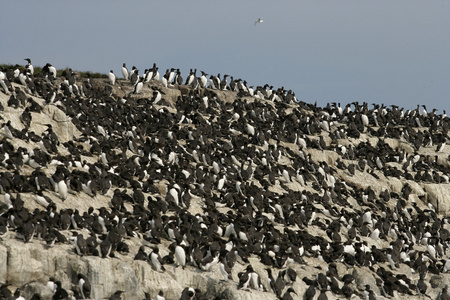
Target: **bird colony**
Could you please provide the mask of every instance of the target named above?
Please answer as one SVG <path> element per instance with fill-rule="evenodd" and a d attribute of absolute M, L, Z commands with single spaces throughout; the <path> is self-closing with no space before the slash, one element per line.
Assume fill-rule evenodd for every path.
<path fill-rule="evenodd" d="M 104 78 L 82 78 L 78 72 L 67 69 L 61 75 L 48 63 L 36 77 L 30 60 L 27 65 L 0 70 L 0 299 L 357 299 L 450 299 L 449 223 L 450 201 L 448 136 L 449 120 L 444 112 L 428 111 L 425 106 L 410 110 L 382 104 L 354 103 L 342 107 L 338 102 L 321 107 L 299 101 L 292 91 L 267 85 L 254 87 L 229 75 L 215 76 L 193 70 L 183 79 L 180 70 L 171 67 L 161 77 L 155 64 L 142 73 L 135 67 L 130 70 L 123 64 L 121 77 L 112 71 Z"/>

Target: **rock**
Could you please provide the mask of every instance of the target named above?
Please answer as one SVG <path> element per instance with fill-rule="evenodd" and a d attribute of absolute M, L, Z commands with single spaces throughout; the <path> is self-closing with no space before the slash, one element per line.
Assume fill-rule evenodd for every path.
<path fill-rule="evenodd" d="M 113 87 L 103 79 L 94 79 L 91 97 L 74 100 L 75 95 L 63 94 L 57 104 L 42 105 L 42 113 L 33 113 L 30 129 L 38 139 L 0 137 L 0 190 L 23 200 L 23 210 L 6 209 L 7 196 L 0 207 L 0 225 L 11 230 L 0 239 L 0 283 L 11 283 L 11 290 L 21 286 L 27 299 L 37 292 L 44 300 L 53 298 L 45 286 L 50 276 L 60 281 L 68 291 L 76 286 L 78 273 L 84 274 L 92 284 L 91 299 L 104 299 L 121 289 L 125 300 L 143 299 L 145 291 L 154 298 L 161 289 L 168 299 L 177 299 L 186 287 L 198 288 L 208 299 L 277 299 L 273 292 L 237 290 L 238 274 L 251 264 L 260 277 L 264 288 L 269 289 L 266 267 L 271 267 L 275 277 L 289 266 L 298 274 L 297 281 L 290 284 L 297 294 L 296 299 L 302 299 L 308 286 L 302 279 L 312 280 L 329 270 L 329 262 L 336 263 L 339 288 L 343 286 L 342 277 L 351 273 L 356 280 L 349 286 L 360 293 L 368 284 L 381 300 L 377 271 L 382 267 L 394 276 L 405 275 L 415 284 L 420 278 L 413 264 L 401 262 L 397 265 L 376 261 L 375 256 L 369 256 L 371 267 L 361 267 L 346 254 L 333 255 L 337 251 L 363 245 L 386 254 L 401 246 L 398 242 L 404 240 L 404 250 L 414 262 L 419 254 L 428 255 L 427 238 L 415 243 L 412 235 L 426 228 L 450 228 L 444 217 L 450 208 L 448 196 L 450 184 L 432 184 L 429 179 L 407 180 L 401 170 L 406 167 L 399 158 L 404 154 L 416 163 L 408 168 L 410 176 L 426 167 L 446 177 L 450 174 L 447 149 L 435 157 L 435 148 L 423 144 L 417 152 L 412 144 L 397 138 L 408 122 L 402 119 L 391 123 L 383 136 L 382 127 L 349 130 L 347 138 L 341 139 L 350 120 L 356 116 L 352 111 L 342 115 L 301 102 L 264 99 L 222 90 L 203 89 L 193 90 L 184 85 L 165 88 L 159 80 L 145 84 L 140 94 L 133 94 L 134 87 L 127 81 L 119 79 Z M 36 193 L 32 188 L 22 190 L 20 184 L 11 186 L 11 175 L 20 174 L 33 189 L 38 185 L 32 175 L 37 169 L 12 158 L 20 146 L 26 149 L 22 158 L 38 153 L 42 146 L 39 138 L 47 128 L 50 124 L 61 142 L 72 142 L 56 148 L 58 153 L 49 153 L 50 159 L 60 159 L 64 166 L 54 161 L 38 169 L 48 178 L 63 176 L 69 187 L 68 199 L 60 199 L 52 181 L 42 194 L 54 202 L 45 210 L 35 201 Z M 182 243 L 190 250 L 189 233 L 194 234 L 203 254 L 210 253 L 213 241 L 217 242 L 223 257 L 228 241 L 242 249 L 232 272 L 233 280 L 224 281 L 217 264 L 207 272 L 188 262 L 184 270 L 171 262 L 171 243 Z M 93 230 L 121 232 L 126 251 L 115 252 L 112 258 L 76 254 L 72 239 L 80 234 L 88 238 Z M 25 229 L 31 227 L 30 218 L 40 226 L 45 220 L 69 240 L 49 247 L 41 236 L 24 244 Z M 64 211 L 76 209 L 87 220 L 94 221 L 102 210 L 106 230 L 90 223 L 62 229 Z M 147 253 L 157 246 L 166 261 L 164 273 L 155 271 L 148 262 L 132 259 L 142 245 Z M 7 107 L 9 96 L 0 92 L 0 101 L 5 108 L 0 123 L 10 119 L 13 128 L 20 130 L 24 128 L 20 120 L 24 107 Z M 430 272 L 426 279 L 429 288 L 427 295 L 435 299 L 449 279 L 449 274 L 432 275 L 432 262 L 428 261 Z M 241 231 L 236 238 L 220 235 L 232 222 Z M 444 118 L 432 132 L 440 139 L 449 120 Z M 167 192 L 174 188 L 184 203 L 177 207 Z M 153 88 L 163 92 L 163 102 L 152 104 Z M 293 143 L 295 136 L 303 136 L 308 145 L 302 149 Z M 252 123 L 258 132 L 251 136 L 245 133 L 245 121 Z M 70 116 L 79 116 L 78 123 L 64 113 L 64 104 L 72 104 Z M 218 178 L 227 178 L 223 189 L 217 190 Z M 436 263 L 436 269 L 449 257 L 446 252 Z M 173 225 L 181 233 L 174 238 L 170 233 Z M 124 199 L 112 199 L 117 188 Z M 375 230 L 384 230 L 377 239 L 371 236 Z M 97 134 L 99 124 L 109 134 Z M 201 98 L 206 95 L 210 98 L 207 107 Z M 43 104 L 44 98 L 31 96 L 37 102 Z M 408 184 L 410 188 L 408 197 L 402 192 Z M 395 290 L 394 297 L 401 298 L 406 296 Z M 328 298 L 339 297 L 327 290 Z M 413 292 L 409 299 L 422 298 Z M 330 127 L 320 122 L 329 118 Z M 240 165 L 252 168 L 245 172 Z M 442 230 L 438 240 L 447 234 Z M 94 191 L 87 190 L 88 181 Z M 346 152 L 337 145 L 345 145 Z M 232 118 L 238 112 L 241 118 Z M 301 257 L 293 251 L 303 252 Z"/>
<path fill-rule="evenodd" d="M 0 245 L 0 282 L 6 282 L 7 278 L 8 268 L 7 262 L 8 260 L 8 252 L 6 247 L 1 244 Z"/>
<path fill-rule="evenodd" d="M 422 197 L 426 194 L 422 186 L 416 182 L 409 180 L 408 179 L 407 183 L 411 188 L 411 194 L 415 194 L 418 197 Z"/>
<path fill-rule="evenodd" d="M 61 109 L 53 105 L 46 105 L 43 109 L 43 114 L 39 115 L 40 114 L 33 114 L 32 122 L 40 124 L 51 124 L 52 122 L 46 119 L 45 119 L 44 115 L 49 116 L 50 120 L 54 121 L 56 126 L 53 126 L 53 130 L 57 135 L 61 143 L 73 140 L 74 137 L 80 135 L 80 133 L 75 127 L 70 120 Z"/>
<path fill-rule="evenodd" d="M 362 291 L 363 290 L 365 290 L 366 285 L 369 285 L 373 291 L 377 291 L 377 286 L 376 281 L 373 274 L 369 269 L 365 267 L 360 267 L 362 268 L 354 268 L 352 274 L 355 280 L 355 283 L 358 289 Z"/>
<path fill-rule="evenodd" d="M 450 215 L 450 184 L 424 184 L 424 190 L 426 193 L 428 202 L 432 204 L 438 211 L 440 213 L 446 215 Z"/>
<path fill-rule="evenodd" d="M 25 287 L 23 291 L 23 295 L 26 299 L 30 299 L 34 294 L 36 294 L 40 295 L 42 300 L 52 300 L 53 296 L 53 293 L 47 288 L 45 284 L 38 282 L 30 282 L 29 284 L 25 285 Z M 63 286 L 63 288 L 67 288 L 65 289 L 71 288 L 67 286 Z"/>

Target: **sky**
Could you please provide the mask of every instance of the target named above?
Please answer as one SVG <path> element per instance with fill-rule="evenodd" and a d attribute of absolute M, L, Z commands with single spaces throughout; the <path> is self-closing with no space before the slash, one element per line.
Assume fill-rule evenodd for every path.
<path fill-rule="evenodd" d="M 424 103 L 429 111 L 433 108 L 450 111 L 450 1 L 446 0 L 389 0 L 367 1 L 357 0 L 327 1 L 321 0 L 271 1 L 267 0 L 225 1 L 178 1 L 53 1 L 42 0 L 38 1 L 3 1 L 0 11 L 0 24 L 3 30 L 0 49 L 0 64 L 27 64 L 23 59 L 30 57 L 34 66 L 43 66 L 48 62 L 59 69 L 70 67 L 75 70 L 107 73 L 112 69 L 120 77 L 122 63 L 137 67 L 141 74 L 155 62 L 162 74 L 169 68 L 180 68 L 184 79 L 192 67 L 212 75 L 227 74 L 247 81 L 249 85 L 257 86 L 267 84 L 293 90 L 299 100 L 324 106 L 328 103 L 339 102 L 344 105 L 355 101 L 399 106 L 411 110 Z M 260 17 L 265 21 L 255 26 L 254 22 Z"/>

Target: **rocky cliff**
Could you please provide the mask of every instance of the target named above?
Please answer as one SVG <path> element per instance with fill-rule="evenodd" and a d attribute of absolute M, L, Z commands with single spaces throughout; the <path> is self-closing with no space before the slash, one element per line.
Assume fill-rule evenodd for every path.
<path fill-rule="evenodd" d="M 446 295 L 450 266 L 447 250 L 450 238 L 447 214 L 450 210 L 449 151 L 446 147 L 449 121 L 445 115 L 418 109 L 409 111 L 392 107 L 354 103 L 343 108 L 336 104 L 321 108 L 295 100 L 290 91 L 257 88 L 253 91 L 242 85 L 222 90 L 191 85 L 167 85 L 152 79 L 138 94 L 129 80 L 119 80 L 112 85 L 104 79 L 82 80 L 67 72 L 64 77 L 46 81 L 43 77 L 31 78 L 28 87 L 12 80 L 9 90 L 0 91 L 1 116 L 0 145 L 0 232 L 0 280 L 3 296 L 17 290 L 26 298 L 52 299 L 56 296 L 47 286 L 49 279 L 61 282 L 61 287 L 76 298 L 82 298 L 77 275 L 84 274 L 91 284 L 90 299 L 110 298 L 116 291 L 123 291 L 122 299 L 144 299 L 146 292 L 153 300 L 161 290 L 168 299 L 290 299 L 315 299 L 321 295 L 329 298 L 378 299 L 388 298 L 441 299 Z M 152 253 L 158 255 L 164 271 L 150 259 Z M 230 266 L 232 279 L 221 273 L 223 266 Z M 185 267 L 180 266 L 179 250 L 186 254 Z M 194 289 L 190 298 L 180 296 L 188 287 Z M 80 240 L 87 242 L 78 250 Z M 244 281 L 246 275 L 256 280 Z"/>

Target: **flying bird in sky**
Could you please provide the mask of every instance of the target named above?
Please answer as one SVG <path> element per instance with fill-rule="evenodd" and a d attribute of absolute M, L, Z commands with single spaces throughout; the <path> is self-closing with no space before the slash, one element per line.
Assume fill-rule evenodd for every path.
<path fill-rule="evenodd" d="M 261 18 L 257 18 L 259 19 L 254 22 L 254 26 L 256 26 L 256 24 L 264 22 L 263 21 L 263 19 Z"/>

